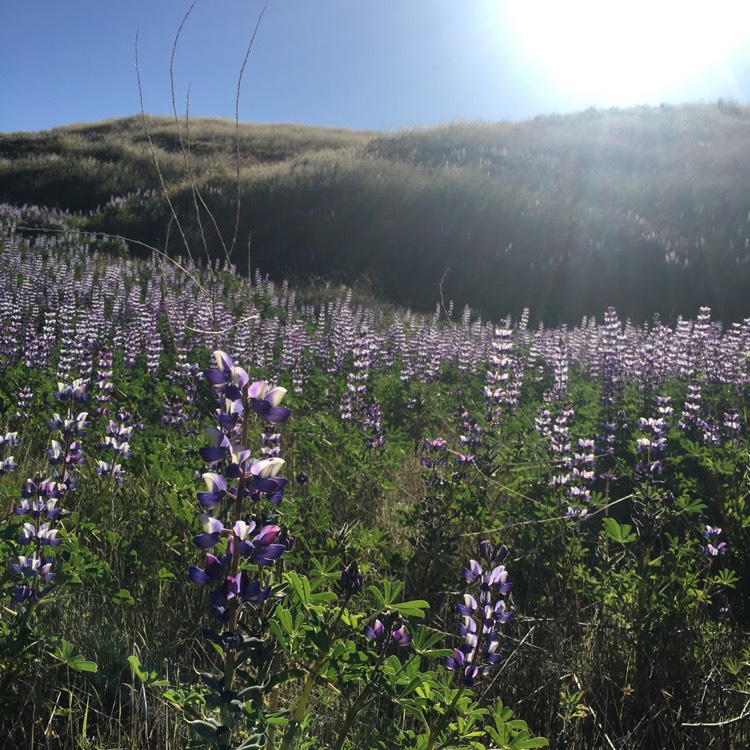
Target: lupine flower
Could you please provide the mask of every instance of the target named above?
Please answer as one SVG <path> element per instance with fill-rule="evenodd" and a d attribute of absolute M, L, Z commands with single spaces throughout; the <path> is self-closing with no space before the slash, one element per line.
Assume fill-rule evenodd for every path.
<path fill-rule="evenodd" d="M 477 678 L 488 673 L 501 659 L 498 649 L 498 626 L 508 622 L 512 616 L 501 596 L 508 594 L 512 588 L 505 565 L 494 565 L 507 557 L 508 551 L 505 545 L 495 545 L 488 541 L 482 541 L 479 545 L 479 557 L 493 567 L 486 572 L 479 561 L 472 559 L 463 571 L 464 578 L 470 585 L 479 582 L 479 599 L 468 593 L 464 594 L 462 602 L 456 607 L 461 618 L 458 629 L 463 644 L 443 663 L 449 671 L 463 671 L 462 682 L 470 687 Z"/>
<path fill-rule="evenodd" d="M 213 590 L 209 596 L 209 601 L 214 617 L 225 625 L 228 621 L 228 609 L 233 605 L 241 606 L 245 601 L 259 604 L 266 600 L 270 594 L 271 586 L 263 587 L 257 578 L 250 580 L 247 571 L 242 571 L 236 576 L 228 575 L 217 589 Z"/>
<path fill-rule="evenodd" d="M 364 581 L 363 576 L 359 571 L 358 565 L 355 560 L 346 568 L 341 571 L 340 578 L 340 585 L 343 591 L 346 596 L 351 596 L 357 593 L 362 588 Z"/>
<path fill-rule="evenodd" d="M 253 577 L 247 566 L 252 565 L 259 569 L 273 565 L 294 544 L 294 539 L 262 512 L 242 517 L 243 509 L 238 504 L 240 497 L 256 503 L 264 497 L 273 505 L 281 503 L 288 480 L 278 475 L 285 462 L 278 456 L 280 436 L 276 434 L 264 435 L 262 457 L 255 460 L 247 446 L 236 444 L 237 435 L 245 431 L 251 410 L 273 424 L 285 421 L 292 411 L 278 406 L 286 391 L 282 388 L 269 388 L 263 380 L 251 383 L 246 371 L 236 365 L 233 357 L 221 350 L 214 353 L 216 367 L 204 371 L 205 378 L 215 389 L 219 406 L 216 410 L 217 427 L 208 428 L 209 445 L 200 450 L 201 458 L 213 468 L 202 475 L 207 491 L 197 493 L 198 502 L 205 511 L 200 517 L 203 531 L 192 539 L 198 548 L 206 551 L 202 567 L 191 565 L 187 574 L 195 585 L 213 587 L 207 598 L 214 618 L 223 624 L 237 623 L 243 604 L 261 605 L 271 593 L 270 577 L 261 576 L 259 572 Z M 245 640 L 241 631 L 218 634 L 210 630 L 205 632 L 206 637 L 227 649 L 238 649 Z M 232 503 L 236 520 L 229 529 L 211 513 L 226 502 Z M 220 555 L 207 551 L 221 542 L 223 536 L 228 540 Z"/>
<path fill-rule="evenodd" d="M 197 547 L 201 549 L 207 549 L 212 547 L 218 543 L 224 528 L 222 522 L 208 513 L 203 513 L 200 518 L 204 530 L 203 534 L 196 535 L 193 540 Z"/>
<path fill-rule="evenodd" d="M 385 628 L 382 622 L 377 618 L 373 626 L 365 625 L 363 630 L 365 637 L 372 641 L 379 641 L 382 637 L 385 631 Z"/>
<path fill-rule="evenodd" d="M 0 461 L 0 476 L 4 475 L 7 472 L 15 471 L 18 467 L 13 456 L 10 456 Z"/>
<path fill-rule="evenodd" d="M 203 374 L 206 379 L 211 385 L 218 386 L 225 385 L 230 383 L 239 389 L 245 386 L 249 381 L 249 377 L 244 369 L 235 365 L 234 358 L 225 352 L 216 350 L 214 356 L 217 366 L 215 369 L 206 369 Z"/>
<path fill-rule="evenodd" d="M 250 559 L 258 566 L 270 565 L 286 551 L 286 545 L 275 542 L 281 530 L 279 526 L 272 524 L 267 524 L 260 529 L 256 536 L 250 539 L 250 534 L 258 527 L 255 521 L 247 522 L 240 520 L 235 523 L 233 529 L 235 537 L 238 541 L 238 551 L 243 558 Z M 229 554 L 233 548 L 234 538 L 230 538 Z"/>
<path fill-rule="evenodd" d="M 227 556 L 225 555 L 219 558 L 208 552 L 205 557 L 203 569 L 193 566 L 189 567 L 189 579 L 198 585 L 204 586 L 219 582 L 227 571 Z"/>
<path fill-rule="evenodd" d="M 568 506 L 567 510 L 564 515 L 564 517 L 569 518 L 576 518 L 582 520 L 586 519 L 588 516 L 588 509 L 584 508 L 580 508 L 572 506 Z"/>
<path fill-rule="evenodd" d="M 32 557 L 18 556 L 19 563 L 10 565 L 12 569 L 16 574 L 28 577 L 34 577 L 38 576 L 45 582 L 51 581 L 56 575 L 51 571 L 52 565 L 52 558 L 40 558 L 35 552 Z"/>
<path fill-rule="evenodd" d="M 220 430 L 214 427 L 210 427 L 206 429 L 206 433 L 209 439 L 210 445 L 200 449 L 199 453 L 203 459 L 208 464 L 217 463 L 227 456 L 232 446 L 228 437 Z"/>
<path fill-rule="evenodd" d="M 119 484 L 121 485 L 125 483 L 125 473 L 120 464 L 113 461 L 111 462 L 106 462 L 101 460 L 97 460 L 97 465 L 94 470 L 101 476 L 111 477 Z"/>
<path fill-rule="evenodd" d="M 225 478 L 214 472 L 207 472 L 202 475 L 209 491 L 198 493 L 197 498 L 202 507 L 208 510 L 212 510 L 218 506 L 227 494 L 227 482 Z"/>
<path fill-rule="evenodd" d="M 54 398 L 60 401 L 67 401 L 71 400 L 82 403 L 90 398 L 90 394 L 86 393 L 86 384 L 82 379 L 78 379 L 69 384 L 58 382 L 58 390 L 52 394 Z"/>
<path fill-rule="evenodd" d="M 280 407 L 279 405 L 287 392 L 286 389 L 279 387 L 269 388 L 268 384 L 264 381 L 256 381 L 250 387 L 248 393 L 251 399 L 251 407 L 254 412 L 273 424 L 280 424 L 288 420 L 291 415 L 292 410 L 286 407 Z"/>
<path fill-rule="evenodd" d="M 399 646 L 406 646 L 411 642 L 412 636 L 406 630 L 404 622 L 399 619 L 391 624 L 389 616 L 385 616 L 383 621 L 377 618 L 372 626 L 364 625 L 363 632 L 367 639 L 378 644 L 391 640 Z"/>
<path fill-rule="evenodd" d="M 724 542 L 719 542 L 718 539 L 722 530 L 720 527 L 714 527 L 707 525 L 702 534 L 707 538 L 708 542 L 704 548 L 703 551 L 706 556 L 713 557 L 726 554 L 728 551 L 728 545 Z"/>

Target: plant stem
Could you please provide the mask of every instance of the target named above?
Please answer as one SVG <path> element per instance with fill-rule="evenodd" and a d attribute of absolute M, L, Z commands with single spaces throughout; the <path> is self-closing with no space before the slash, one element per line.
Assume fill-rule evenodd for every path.
<path fill-rule="evenodd" d="M 224 685 L 224 692 L 232 690 L 237 668 L 235 651 L 231 650 L 225 656 Z M 248 395 L 248 386 L 245 386 L 243 397 L 243 416 L 242 420 L 241 445 L 246 445 L 249 428 L 249 422 L 251 410 Z M 235 522 L 242 519 L 242 505 L 244 498 L 246 482 L 245 473 L 245 467 L 241 466 L 242 474 L 238 482 L 237 495 L 235 502 Z M 240 603 L 235 599 L 230 606 L 230 612 L 226 630 L 230 633 L 236 631 L 240 613 Z M 240 558 L 239 547 L 239 541 L 232 530 L 233 536 L 231 570 L 231 574 L 234 578 L 238 575 Z M 222 725 L 229 726 L 230 719 L 229 706 L 223 702 L 221 709 L 221 717 Z"/>

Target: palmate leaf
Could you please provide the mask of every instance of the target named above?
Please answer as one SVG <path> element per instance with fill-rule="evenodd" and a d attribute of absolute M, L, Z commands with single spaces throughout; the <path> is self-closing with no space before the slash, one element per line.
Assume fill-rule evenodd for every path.
<path fill-rule="evenodd" d="M 634 542 L 637 538 L 636 534 L 632 532 L 632 526 L 628 524 L 619 524 L 614 518 L 603 518 L 603 534 L 612 541 L 624 545 Z"/>
<path fill-rule="evenodd" d="M 142 666 L 139 660 L 135 655 L 128 656 L 128 661 L 135 676 L 143 682 L 147 687 L 164 687 L 169 685 L 168 680 L 161 679 L 157 672 L 153 671 L 150 672 Z"/>
<path fill-rule="evenodd" d="M 63 665 L 75 671 L 93 673 L 97 673 L 97 665 L 94 661 L 86 660 L 82 655 L 74 653 L 74 648 L 72 644 L 63 639 L 58 646 L 49 653 L 54 658 L 61 662 L 60 666 Z"/>

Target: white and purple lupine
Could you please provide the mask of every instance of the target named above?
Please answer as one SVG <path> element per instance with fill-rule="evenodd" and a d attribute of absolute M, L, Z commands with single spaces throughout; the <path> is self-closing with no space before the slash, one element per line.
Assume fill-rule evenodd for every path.
<path fill-rule="evenodd" d="M 718 540 L 722 530 L 720 527 L 714 527 L 707 524 L 702 532 L 707 541 L 703 551 L 704 555 L 712 558 L 728 553 L 728 547 L 726 543 Z"/>
<path fill-rule="evenodd" d="M 204 512 L 201 516 L 203 532 L 193 538 L 198 549 L 209 550 L 226 539 L 226 553 L 222 555 L 206 554 L 203 569 L 192 565 L 189 572 L 190 580 L 199 585 L 219 584 L 218 594 L 211 595 L 222 602 L 211 601 L 213 611 L 225 625 L 235 629 L 242 601 L 261 602 L 260 593 L 246 595 L 242 592 L 261 592 L 260 577 L 247 583 L 238 577 L 242 571 L 248 577 L 244 564 L 253 564 L 258 570 L 274 564 L 290 546 L 290 540 L 277 524 L 265 521 L 259 510 L 254 517 L 244 515 L 243 503 L 246 498 L 256 503 L 264 496 L 273 506 L 281 503 L 288 480 L 278 475 L 285 462 L 278 455 L 266 455 L 254 461 L 249 449 L 234 441 L 238 438 L 244 443 L 247 437 L 250 416 L 254 413 L 273 425 L 287 421 L 292 411 L 279 405 L 286 392 L 284 388 L 273 388 L 263 381 L 251 383 L 246 371 L 237 365 L 231 355 L 217 350 L 214 354 L 216 367 L 204 371 L 205 380 L 216 388 L 224 408 L 217 410 L 218 427 L 207 428 L 210 445 L 200 449 L 201 458 L 213 469 L 203 474 L 206 491 L 198 493 L 198 500 Z M 226 513 L 233 515 L 233 521 L 226 526 L 219 516 Z"/>
<path fill-rule="evenodd" d="M 363 634 L 369 641 L 373 642 L 378 649 L 386 650 L 388 646 L 392 644 L 401 647 L 409 645 L 412 639 L 412 635 L 406 630 L 406 626 L 404 622 L 401 618 L 393 618 L 389 613 L 382 616 L 382 620 L 377 618 L 372 625 L 365 625 L 363 629 Z"/>
<path fill-rule="evenodd" d="M 645 481 L 653 481 L 660 477 L 663 471 L 662 459 L 667 445 L 666 433 L 669 427 L 669 422 L 662 416 L 654 418 L 641 417 L 638 421 L 638 428 L 645 436 L 636 439 L 636 448 L 640 457 L 635 467 L 637 476 Z"/>
<path fill-rule="evenodd" d="M 132 455 L 130 444 L 135 428 L 133 424 L 128 424 L 131 420 L 131 415 L 123 410 L 119 410 L 116 415 L 116 420 L 109 420 L 104 428 L 105 436 L 99 448 L 104 451 L 111 451 L 110 460 L 97 460 L 96 472 L 103 477 L 109 477 L 119 485 L 125 484 L 125 473 L 118 461 L 129 459 Z"/>
<path fill-rule="evenodd" d="M 21 578 L 20 582 L 14 585 L 13 592 L 14 602 L 33 604 L 49 590 L 47 585 L 56 577 L 52 570 L 53 556 L 42 554 L 63 543 L 58 530 L 52 523 L 66 514 L 57 504 L 63 489 L 56 481 L 50 479 L 35 481 L 28 479 L 21 490 L 22 497 L 19 506 L 14 509 L 14 513 L 21 518 L 27 518 L 23 525 L 19 539 L 21 545 L 33 548 L 30 554 L 19 556 L 19 562 L 11 566 L 13 571 Z"/>
<path fill-rule="evenodd" d="M 223 694 L 231 693 L 242 660 L 238 653 L 247 637 L 240 631 L 241 616 L 246 607 L 259 609 L 270 595 L 272 578 L 267 572 L 295 542 L 261 507 L 260 501 L 264 496 L 273 507 L 281 503 L 288 480 L 278 475 L 285 462 L 279 456 L 263 456 L 255 461 L 246 445 L 251 415 L 256 414 L 267 423 L 277 425 L 289 419 L 291 409 L 280 406 L 286 389 L 269 387 L 264 381 L 251 382 L 246 371 L 235 364 L 234 358 L 221 350 L 214 353 L 216 367 L 204 371 L 205 380 L 214 387 L 220 407 L 217 411 L 218 427 L 207 428 L 210 444 L 199 452 L 211 470 L 203 474 L 206 490 L 197 494 L 202 510 L 201 521 L 203 532 L 193 536 L 195 545 L 205 552 L 203 566 L 189 566 L 189 578 L 194 584 L 211 588 L 208 601 L 213 617 L 223 626 L 222 634 L 208 629 L 205 635 L 222 649 Z M 233 720 L 229 702 L 220 700 L 222 725 L 229 726 Z M 243 507 L 246 499 L 253 501 L 251 514 Z"/>
<path fill-rule="evenodd" d="M 52 439 L 47 452 L 50 464 L 54 467 L 54 477 L 59 480 L 64 491 L 73 490 L 77 487 L 76 468 L 86 462 L 82 448 L 81 439 L 85 436 L 90 425 L 88 412 L 74 412 L 74 404 L 83 404 L 90 398 L 85 381 L 80 378 L 70 383 L 59 382 L 57 391 L 52 394 L 55 399 L 68 405 L 67 414 L 61 415 L 56 412 L 48 423 L 50 430 L 58 432 L 61 440 Z M 60 465 L 62 472 L 57 468 Z"/>
<path fill-rule="evenodd" d="M 595 467 L 596 461 L 594 440 L 581 438 L 577 442 L 576 447 L 566 466 L 571 470 L 561 477 L 559 483 L 567 487 L 567 497 L 572 504 L 568 506 L 565 517 L 582 519 L 587 517 L 588 512 L 586 507 L 592 499 L 591 487 L 596 478 Z"/>
<path fill-rule="evenodd" d="M 479 561 L 472 559 L 463 571 L 464 578 L 469 585 L 478 584 L 478 598 L 467 592 L 457 609 L 461 619 L 458 630 L 462 640 L 461 646 L 454 649 L 453 657 L 446 657 L 445 664 L 447 670 L 461 672 L 463 685 L 471 687 L 477 678 L 488 674 L 502 659 L 499 649 L 499 627 L 509 621 L 512 616 L 504 598 L 513 589 L 506 568 L 502 563 L 509 554 L 506 545 L 496 545 L 483 540 L 479 545 L 479 557 L 485 564 L 485 568 Z"/>
<path fill-rule="evenodd" d="M 9 432 L 0 436 L 0 453 L 5 451 L 18 446 L 21 442 L 17 432 Z M 0 477 L 7 472 L 11 472 L 16 470 L 18 466 L 13 455 L 7 455 L 4 457 L 0 457 Z"/>

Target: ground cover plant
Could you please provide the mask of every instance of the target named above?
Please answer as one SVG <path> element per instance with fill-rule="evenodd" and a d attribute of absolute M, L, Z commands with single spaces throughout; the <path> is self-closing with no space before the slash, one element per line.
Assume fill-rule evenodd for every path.
<path fill-rule="evenodd" d="M 719 324 L 705 307 L 696 318 L 634 325 L 610 309 L 602 319 L 585 318 L 577 327 L 548 328 L 532 324 L 533 313 L 491 322 L 443 301 L 430 316 L 358 299 L 347 288 L 325 285 L 302 292 L 256 273 L 251 283 L 232 266 L 128 257 L 118 240 L 76 232 L 75 220 L 53 209 L 1 207 L 0 270 L 4 294 L 0 300 L 0 552 L 3 557 L 0 622 L 1 747 L 436 748 L 729 748 L 746 748 L 750 688 L 747 399 L 750 321 Z M 21 230 L 37 221 L 56 231 Z"/>

